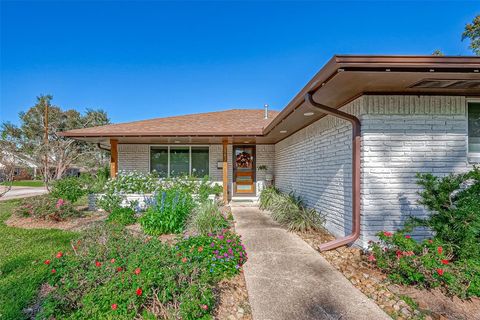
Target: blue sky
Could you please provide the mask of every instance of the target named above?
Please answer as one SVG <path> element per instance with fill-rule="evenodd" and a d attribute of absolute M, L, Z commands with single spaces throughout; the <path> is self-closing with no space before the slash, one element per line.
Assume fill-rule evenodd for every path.
<path fill-rule="evenodd" d="M 181 114 L 237 108 L 261 108 L 266 102 L 276 109 L 282 109 L 321 67 L 335 54 L 430 54 L 437 48 L 449 55 L 471 55 L 467 41 L 461 42 L 461 34 L 466 23 L 471 21 L 480 11 L 480 1 L 380 2 L 158 2 L 2 2 L 0 10 L 1 64 L 0 121 L 17 122 L 17 114 L 34 104 L 36 95 L 52 94 L 56 105 L 66 108 L 101 108 L 107 111 L 113 122 L 119 122 Z"/>

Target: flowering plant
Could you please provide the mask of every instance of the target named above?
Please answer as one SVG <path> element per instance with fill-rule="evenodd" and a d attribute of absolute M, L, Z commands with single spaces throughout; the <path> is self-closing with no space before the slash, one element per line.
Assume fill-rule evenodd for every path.
<path fill-rule="evenodd" d="M 21 202 L 14 210 L 14 214 L 25 217 L 31 217 L 39 219 L 46 219 L 56 221 L 60 221 L 70 217 L 80 216 L 81 212 L 77 210 L 71 202 L 61 198 L 59 199 L 55 198 L 50 195 L 42 195 L 23 199 Z"/>
<path fill-rule="evenodd" d="M 418 242 L 402 230 L 395 233 L 384 231 L 377 234 L 379 241 L 369 243 L 369 253 L 367 259 L 388 274 L 389 279 L 396 283 L 420 286 L 426 288 L 441 287 L 450 294 L 463 297 L 475 295 L 480 295 L 480 263 L 472 261 L 463 261 L 455 260 L 452 248 L 436 238 L 428 239 Z"/>

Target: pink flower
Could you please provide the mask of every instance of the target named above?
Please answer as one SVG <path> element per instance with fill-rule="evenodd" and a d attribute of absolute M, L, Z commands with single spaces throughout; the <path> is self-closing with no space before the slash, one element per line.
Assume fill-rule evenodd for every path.
<path fill-rule="evenodd" d="M 184 263 L 188 262 L 187 261 L 187 258 L 184 257 L 184 259 L 183 257 L 181 261 Z"/>
<path fill-rule="evenodd" d="M 397 259 L 400 259 L 402 255 L 402 251 L 398 250 L 396 252 Z"/>
<path fill-rule="evenodd" d="M 443 259 L 442 258 L 441 263 L 445 265 L 449 264 L 449 260 Z"/>
<path fill-rule="evenodd" d="M 411 239 L 411 236 L 409 235 L 405 235 L 406 240 L 407 239 Z"/>
<path fill-rule="evenodd" d="M 141 296 L 143 292 L 144 291 L 140 288 L 139 287 L 136 291 L 136 295 L 139 296 Z"/>
<path fill-rule="evenodd" d="M 110 261 L 112 264 L 115 263 L 115 259 L 113 257 Z"/>
<path fill-rule="evenodd" d="M 200 307 L 202 308 L 200 309 L 207 310 L 208 310 L 208 306 L 204 304 L 203 303 Z"/>
<path fill-rule="evenodd" d="M 384 233 L 383 231 L 383 235 L 387 237 L 391 237 L 393 234 L 390 232 L 385 231 Z"/>
<path fill-rule="evenodd" d="M 198 249 L 198 252 L 202 252 L 203 251 L 203 247 L 201 245 Z"/>
<path fill-rule="evenodd" d="M 117 310 L 118 305 L 114 303 L 114 304 L 111 305 L 111 309 L 113 310 Z"/>
<path fill-rule="evenodd" d="M 101 262 L 97 261 L 95 263 L 96 267 L 100 267 L 102 265 Z"/>
<path fill-rule="evenodd" d="M 376 259 L 374 255 L 372 254 L 371 253 L 368 257 L 368 261 L 374 262 L 375 260 L 376 262 Z"/>
<path fill-rule="evenodd" d="M 210 245 L 212 248 L 215 247 L 215 243 L 212 242 Z"/>
<path fill-rule="evenodd" d="M 63 255 L 63 254 L 61 251 L 56 254 L 56 258 L 60 259 Z"/>
<path fill-rule="evenodd" d="M 56 208 L 58 209 L 65 203 L 63 199 L 60 198 L 60 200 L 59 198 L 56 204 Z"/>
<path fill-rule="evenodd" d="M 56 269 L 52 269 L 51 272 L 52 274 L 56 273 Z"/>
<path fill-rule="evenodd" d="M 46 260 L 45 259 L 44 264 L 49 265 L 51 261 L 50 260 Z"/>
<path fill-rule="evenodd" d="M 141 269 L 140 268 L 136 268 L 134 272 L 137 276 L 138 275 L 141 273 Z"/>
<path fill-rule="evenodd" d="M 436 270 L 439 275 L 442 276 L 443 276 L 444 272 L 444 270 L 440 268 L 439 268 Z"/>
<path fill-rule="evenodd" d="M 122 267 L 117 267 L 116 271 L 117 269 L 117 272 L 121 272 L 122 271 Z"/>
<path fill-rule="evenodd" d="M 438 254 L 442 254 L 443 250 L 443 249 L 440 245 L 437 249 Z"/>

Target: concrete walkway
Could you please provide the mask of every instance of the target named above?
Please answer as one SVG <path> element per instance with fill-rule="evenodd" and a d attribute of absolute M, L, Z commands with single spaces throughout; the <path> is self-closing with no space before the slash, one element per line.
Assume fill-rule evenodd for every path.
<path fill-rule="evenodd" d="M 7 192 L 4 196 L 0 198 L 0 201 L 4 201 L 14 199 L 24 198 L 39 195 L 46 193 L 47 193 L 47 191 L 45 187 L 23 187 L 13 186 L 11 190 Z"/>
<path fill-rule="evenodd" d="M 331 319 L 352 319 L 359 320 L 363 319 L 376 320 L 391 319 L 376 304 L 357 289 L 339 272 L 334 269 L 321 255 L 296 235 L 288 232 L 277 224 L 268 216 L 255 207 L 233 207 L 232 211 L 236 222 L 236 231 L 241 235 L 247 251 L 249 259 L 244 268 L 248 292 L 254 320 L 270 320 Z"/>

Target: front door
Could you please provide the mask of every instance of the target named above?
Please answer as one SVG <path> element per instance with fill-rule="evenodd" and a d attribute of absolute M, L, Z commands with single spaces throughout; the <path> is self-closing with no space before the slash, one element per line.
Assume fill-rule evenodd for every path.
<path fill-rule="evenodd" d="M 234 146 L 233 154 L 234 170 L 234 194 L 255 194 L 255 146 Z"/>

